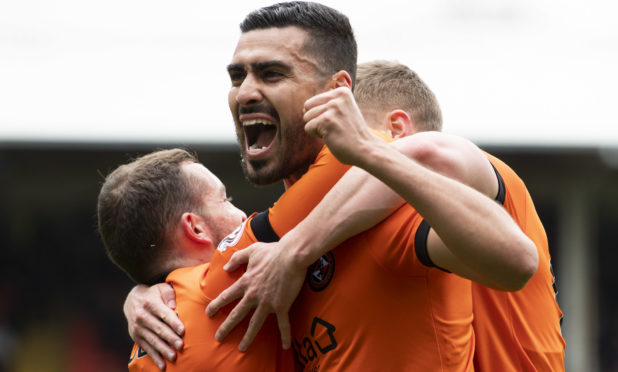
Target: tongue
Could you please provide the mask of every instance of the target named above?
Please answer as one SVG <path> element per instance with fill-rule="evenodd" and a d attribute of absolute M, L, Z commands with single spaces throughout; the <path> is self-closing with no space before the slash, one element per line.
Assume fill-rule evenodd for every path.
<path fill-rule="evenodd" d="M 267 127 L 260 131 L 254 145 L 254 147 L 261 148 L 265 148 L 269 146 L 272 142 L 274 138 L 276 132 L 276 128 L 273 126 L 267 126 Z"/>

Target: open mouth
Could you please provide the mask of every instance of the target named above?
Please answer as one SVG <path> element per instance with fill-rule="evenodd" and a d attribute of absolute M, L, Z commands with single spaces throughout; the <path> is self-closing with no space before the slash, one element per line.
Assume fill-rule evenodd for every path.
<path fill-rule="evenodd" d="M 276 125 L 274 123 L 264 119 L 251 120 L 243 121 L 243 126 L 245 133 L 246 141 L 249 154 L 256 154 L 268 149 L 273 142 L 276 135 L 277 129 Z"/>

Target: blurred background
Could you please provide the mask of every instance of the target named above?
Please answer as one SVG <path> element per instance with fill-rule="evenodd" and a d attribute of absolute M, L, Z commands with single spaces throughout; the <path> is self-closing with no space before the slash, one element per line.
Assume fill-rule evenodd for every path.
<path fill-rule="evenodd" d="M 0 1 L 0 371 L 125 371 L 131 344 L 122 313 L 123 300 L 133 284 L 107 259 L 96 231 L 96 197 L 105 174 L 129 159 L 156 149 L 183 146 L 197 152 L 201 161 L 223 180 L 237 205 L 248 213 L 266 208 L 283 190 L 282 184 L 256 188 L 242 178 L 232 121 L 227 106 L 228 77 L 225 70 L 239 35 L 238 25 L 249 11 L 273 2 L 260 1 L 223 2 L 142 0 L 91 2 L 72 0 Z M 558 301 L 565 314 L 563 326 L 568 371 L 618 371 L 618 273 L 613 266 L 618 258 L 618 121 L 615 106 L 618 77 L 618 27 L 615 22 L 618 6 L 609 1 L 483 0 L 392 1 L 366 2 L 332 0 L 322 2 L 348 14 L 357 36 L 360 62 L 376 59 L 398 60 L 416 70 L 438 97 L 444 113 L 445 131 L 465 136 L 511 165 L 527 184 L 547 231 L 559 290 Z"/>

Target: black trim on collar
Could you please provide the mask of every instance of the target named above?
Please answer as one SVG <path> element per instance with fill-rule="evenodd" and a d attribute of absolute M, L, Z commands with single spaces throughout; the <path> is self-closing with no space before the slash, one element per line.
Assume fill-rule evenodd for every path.
<path fill-rule="evenodd" d="M 258 241 L 267 243 L 279 241 L 280 237 L 276 234 L 271 225 L 268 218 L 268 210 L 259 213 L 252 218 L 250 223 L 252 231 Z"/>

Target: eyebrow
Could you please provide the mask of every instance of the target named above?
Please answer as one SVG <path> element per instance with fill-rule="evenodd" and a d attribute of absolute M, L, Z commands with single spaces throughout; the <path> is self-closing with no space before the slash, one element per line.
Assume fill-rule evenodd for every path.
<path fill-rule="evenodd" d="M 273 61 L 255 62 L 250 64 L 253 71 L 262 71 L 274 67 L 290 70 L 292 69 L 290 65 L 279 60 L 271 60 Z M 228 72 L 232 72 L 245 71 L 245 65 L 240 63 L 235 64 L 230 64 L 226 67 Z"/>
<path fill-rule="evenodd" d="M 244 65 L 240 64 L 229 64 L 227 67 L 227 71 L 230 72 L 235 72 L 244 71 Z"/>

